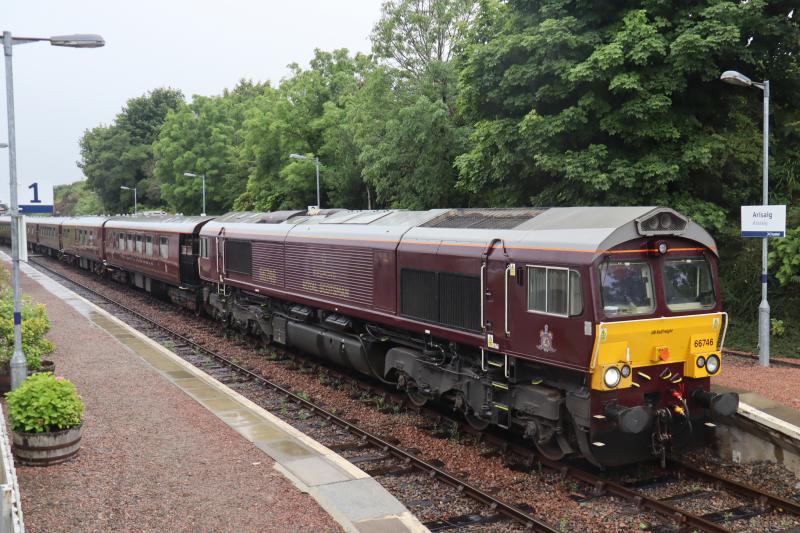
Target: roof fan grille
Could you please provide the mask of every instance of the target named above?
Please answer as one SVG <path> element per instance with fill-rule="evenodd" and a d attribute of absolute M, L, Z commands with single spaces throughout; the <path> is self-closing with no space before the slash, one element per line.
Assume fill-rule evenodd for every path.
<path fill-rule="evenodd" d="M 458 229 L 462 228 L 485 229 L 512 229 L 542 213 L 544 210 L 526 209 L 466 209 L 449 211 L 422 225 L 421 227 Z"/>

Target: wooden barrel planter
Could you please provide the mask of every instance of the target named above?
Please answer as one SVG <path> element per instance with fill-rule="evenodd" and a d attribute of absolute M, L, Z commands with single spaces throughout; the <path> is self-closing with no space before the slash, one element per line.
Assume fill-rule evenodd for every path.
<path fill-rule="evenodd" d="M 66 461 L 75 455 L 81 447 L 82 425 L 72 428 L 55 432 L 35 433 L 29 433 L 12 431 L 12 452 L 18 464 L 29 466 L 47 466 L 57 464 Z"/>

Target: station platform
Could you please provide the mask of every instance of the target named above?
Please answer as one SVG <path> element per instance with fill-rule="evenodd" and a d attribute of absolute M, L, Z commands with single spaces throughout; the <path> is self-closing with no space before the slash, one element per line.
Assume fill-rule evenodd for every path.
<path fill-rule="evenodd" d="M 26 525 L 30 531 L 104 531 L 108 530 L 211 531 L 332 531 L 386 532 L 427 531 L 421 523 L 390 493 L 357 467 L 82 297 L 23 263 L 23 292 L 36 302 L 45 304 L 53 327 L 47 337 L 55 343 L 56 373 L 74 381 L 86 405 L 82 450 L 70 462 L 46 468 L 16 467 Z M 8 268 L 9 257 L 1 252 L 0 257 Z"/>

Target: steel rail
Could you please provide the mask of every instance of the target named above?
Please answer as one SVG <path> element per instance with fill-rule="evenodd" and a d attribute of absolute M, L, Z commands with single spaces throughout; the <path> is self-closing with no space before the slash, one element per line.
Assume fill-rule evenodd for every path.
<path fill-rule="evenodd" d="M 791 501 L 776 495 L 763 491 L 756 487 L 725 477 L 707 471 L 695 465 L 673 458 L 668 458 L 667 465 L 680 471 L 685 471 L 689 475 L 694 476 L 719 485 L 723 485 L 724 488 L 742 496 L 755 499 L 759 508 L 764 509 L 768 505 L 780 510 L 788 512 L 795 515 L 800 516 L 800 504 Z"/>
<path fill-rule="evenodd" d="M 245 368 L 225 357 L 199 344 L 180 333 L 160 324 L 137 311 L 87 286 L 60 273 L 35 260 L 34 264 L 96 295 L 141 320 L 223 363 L 230 368 L 243 375 L 288 397 L 291 401 L 304 407 L 382 450 L 415 467 L 434 478 L 457 488 L 460 493 L 491 507 L 495 511 L 508 517 L 522 524 L 530 530 L 551 533 L 558 533 L 555 528 L 515 506 L 496 498 L 475 486 L 447 472 L 392 444 L 323 408 L 297 395 L 260 375 Z"/>

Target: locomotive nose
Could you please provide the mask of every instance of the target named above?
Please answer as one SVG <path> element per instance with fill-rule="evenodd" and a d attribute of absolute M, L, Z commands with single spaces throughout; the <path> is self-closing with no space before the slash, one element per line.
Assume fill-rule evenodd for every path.
<path fill-rule="evenodd" d="M 623 433 L 636 434 L 640 433 L 649 427 L 653 418 L 653 414 L 651 409 L 645 406 L 623 407 L 616 403 L 610 403 L 604 408 L 605 416 L 616 422 L 619 428 Z"/>
<path fill-rule="evenodd" d="M 721 394 L 700 390 L 696 390 L 692 396 L 693 400 L 702 406 L 708 408 L 716 415 L 725 417 L 730 416 L 737 411 L 739 402 L 739 397 L 737 393 L 731 392 Z"/>

